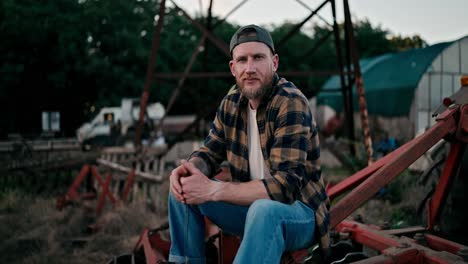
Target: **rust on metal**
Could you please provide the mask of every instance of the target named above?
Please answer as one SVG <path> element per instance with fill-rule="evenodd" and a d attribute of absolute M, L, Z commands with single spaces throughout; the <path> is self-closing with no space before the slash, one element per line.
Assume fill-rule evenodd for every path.
<path fill-rule="evenodd" d="M 443 204 L 446 200 L 449 191 L 451 187 L 458 168 L 463 155 L 466 144 L 462 142 L 456 142 L 451 144 L 451 148 L 446 161 L 446 164 L 443 169 L 442 173 L 438 182 L 437 187 L 432 197 L 428 202 L 428 206 L 430 207 L 428 218 L 428 228 L 431 230 L 438 220 L 441 213 Z"/>
<path fill-rule="evenodd" d="M 409 142 L 407 149 L 397 156 L 392 157 L 387 164 L 378 170 L 333 207 L 330 212 L 331 223 L 331 227 L 335 226 L 363 204 L 366 201 L 372 197 L 379 189 L 387 184 L 442 138 L 455 131 L 456 125 L 453 115 L 457 112 L 457 109 L 448 110 L 450 118 L 446 120 L 440 121 L 424 134 Z"/>
<path fill-rule="evenodd" d="M 149 60 L 143 91 L 140 101 L 140 109 L 138 123 L 137 127 L 135 131 L 134 145 L 137 147 L 141 145 L 141 136 L 143 128 L 144 116 L 145 116 L 146 108 L 149 97 L 150 88 L 152 79 L 152 73 L 155 65 L 158 52 L 160 45 L 160 35 L 163 24 L 165 12 L 165 0 L 161 0 L 159 7 L 159 15 L 157 24 L 155 29 L 152 46 L 151 53 Z"/>
<path fill-rule="evenodd" d="M 383 157 L 372 164 L 359 171 L 327 189 L 327 193 L 331 201 L 345 192 L 358 185 L 386 164 L 391 160 L 402 153 L 407 150 L 411 143 L 407 142 L 399 148 Z"/>
<path fill-rule="evenodd" d="M 353 240 L 365 246 L 373 249 L 379 251 L 382 255 L 375 256 L 355 263 L 433 263 L 464 263 L 463 259 L 456 254 L 467 247 L 432 235 L 425 235 L 430 247 L 421 246 L 413 240 L 406 237 L 398 237 L 388 234 L 383 231 L 377 230 L 370 228 L 366 225 L 356 222 L 346 220 L 336 226 L 336 230 L 340 232 L 345 232 L 349 233 Z M 444 249 L 446 252 L 439 251 Z"/>
<path fill-rule="evenodd" d="M 355 83 L 357 91 L 361 122 L 362 130 L 363 130 L 364 142 L 367 154 L 368 161 L 368 165 L 372 164 L 373 160 L 372 140 L 370 135 L 367 106 L 365 95 L 364 86 L 363 75 L 362 77 L 359 61 L 359 57 L 353 29 L 349 7 L 348 0 L 344 0 L 345 22 L 345 26 L 348 30 L 350 50 L 351 55 L 353 63 Z"/>

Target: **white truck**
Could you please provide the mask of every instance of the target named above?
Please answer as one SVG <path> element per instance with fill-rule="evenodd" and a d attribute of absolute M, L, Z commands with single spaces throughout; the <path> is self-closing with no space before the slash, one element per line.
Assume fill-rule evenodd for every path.
<path fill-rule="evenodd" d="M 107 146 L 122 145 L 132 141 L 138 122 L 140 106 L 137 99 L 127 98 L 123 98 L 120 107 L 103 107 L 91 121 L 83 124 L 76 132 L 77 138 L 84 150 L 88 150 L 93 146 Z M 165 114 L 165 108 L 160 102 L 147 104 L 145 119 L 145 128 L 143 132 L 142 139 L 148 138 L 150 131 Z M 162 142 L 160 137 L 159 142 Z"/>

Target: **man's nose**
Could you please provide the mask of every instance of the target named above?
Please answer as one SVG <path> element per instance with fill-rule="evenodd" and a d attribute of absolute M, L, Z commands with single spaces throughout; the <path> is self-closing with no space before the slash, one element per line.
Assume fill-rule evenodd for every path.
<path fill-rule="evenodd" d="M 255 73 L 256 71 L 256 66 L 254 61 L 252 61 L 254 60 L 249 58 L 247 62 L 247 66 L 246 71 L 248 73 Z"/>

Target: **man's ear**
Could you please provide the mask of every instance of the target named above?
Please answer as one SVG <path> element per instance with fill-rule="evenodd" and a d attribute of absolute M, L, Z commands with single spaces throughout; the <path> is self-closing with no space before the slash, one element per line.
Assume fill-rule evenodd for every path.
<path fill-rule="evenodd" d="M 230 70 L 232 75 L 235 77 L 234 65 L 234 61 L 232 60 L 230 60 L 229 63 Z"/>
<path fill-rule="evenodd" d="M 272 58 L 273 62 L 273 68 L 274 72 L 276 72 L 278 68 L 279 64 L 279 56 L 280 55 L 276 54 L 275 55 L 274 54 Z"/>

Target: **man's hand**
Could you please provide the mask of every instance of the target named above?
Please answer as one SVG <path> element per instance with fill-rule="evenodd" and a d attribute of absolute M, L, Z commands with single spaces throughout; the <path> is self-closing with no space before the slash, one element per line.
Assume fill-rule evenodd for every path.
<path fill-rule="evenodd" d="M 183 160 L 181 166 L 183 166 L 189 176 L 180 178 L 180 184 L 183 191 L 182 195 L 185 203 L 190 204 L 201 204 L 209 201 L 213 201 L 214 194 L 221 188 L 221 183 L 219 182 L 212 181 L 190 162 Z"/>
<path fill-rule="evenodd" d="M 189 176 L 189 172 L 188 171 L 183 164 L 172 170 L 169 180 L 170 178 L 170 190 L 178 201 L 185 203 L 185 200 L 183 196 L 183 189 L 180 183 L 180 178 Z M 182 162 L 186 162 L 185 160 Z"/>

